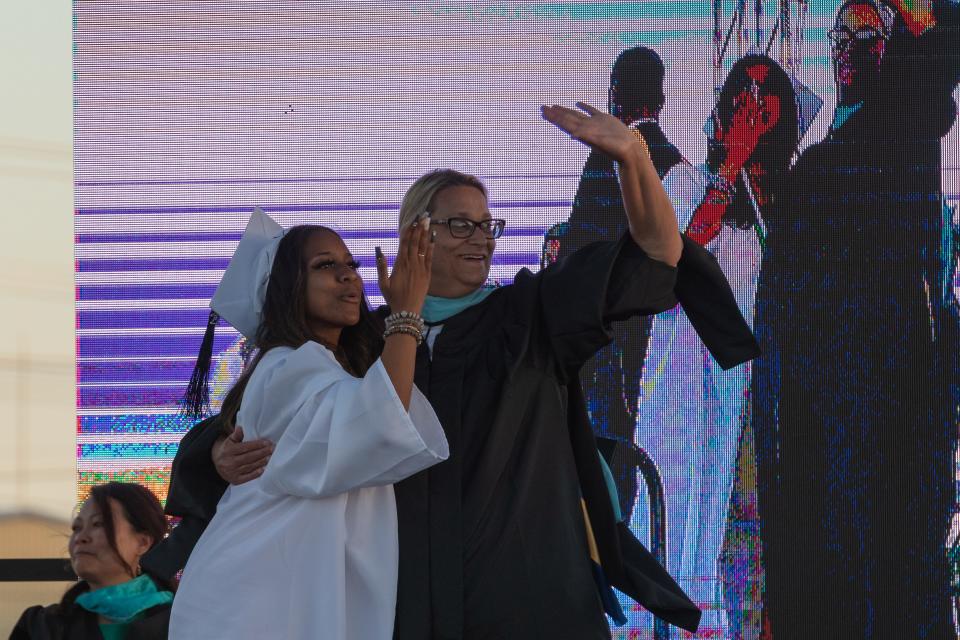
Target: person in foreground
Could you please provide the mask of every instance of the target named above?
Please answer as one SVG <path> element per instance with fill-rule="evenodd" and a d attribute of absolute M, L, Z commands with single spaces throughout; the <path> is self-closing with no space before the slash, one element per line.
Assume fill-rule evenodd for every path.
<path fill-rule="evenodd" d="M 141 573 L 140 557 L 163 538 L 168 528 L 161 504 L 152 492 L 139 484 L 111 482 L 95 486 L 73 520 L 69 546 L 70 563 L 80 580 L 65 593 L 59 604 L 29 607 L 22 615 L 11 633 L 10 640 L 77 640 L 120 639 L 158 640 L 167 638 L 173 585 Z"/>
<path fill-rule="evenodd" d="M 414 359 L 420 334 L 418 315 L 429 283 L 432 250 L 428 219 L 407 228 L 400 239 L 400 256 L 388 281 L 396 305 L 382 338 L 366 305 L 357 264 L 337 233 L 320 226 L 297 226 L 285 234 L 265 213 L 255 211 L 212 301 L 211 308 L 257 344 L 260 352 L 224 400 L 219 427 L 227 433 L 239 421 L 249 436 L 274 441 L 275 449 L 261 476 L 246 484 L 228 488 L 188 561 L 170 619 L 171 638 L 238 638 L 367 639 L 389 638 L 393 631 L 397 581 L 397 518 L 392 484 L 449 456 L 441 425 L 426 399 L 413 387 Z"/>
<path fill-rule="evenodd" d="M 543 108 L 543 117 L 577 138 L 617 160 L 629 230 L 617 240 L 593 243 L 536 274 L 521 269 L 513 284 L 493 289 L 485 287 L 497 238 L 503 233 L 504 221 L 492 217 L 485 187 L 478 179 L 452 170 L 433 171 L 416 180 L 404 197 L 398 218 L 401 236 L 427 211 L 436 236 L 429 293 L 423 308 L 427 336 L 417 353 L 415 382 L 435 409 L 450 445 L 451 459 L 396 484 L 400 550 L 395 639 L 548 637 L 586 639 L 611 637 L 604 611 L 622 621 L 613 585 L 667 621 L 695 631 L 700 613 L 673 580 L 618 519 L 609 494 L 578 379 L 581 364 L 610 340 L 610 322 L 665 310 L 683 299 L 719 360 L 731 366 L 756 355 L 756 344 L 715 261 L 679 234 L 675 215 L 643 143 L 618 119 L 581 104 L 582 112 L 555 106 Z M 187 494 L 200 497 L 214 461 L 210 446 L 199 435 L 177 453 L 181 464 L 171 481 Z M 254 472 L 217 453 L 219 474 L 232 483 Z M 377 265 L 384 295 L 394 311 L 402 302 L 386 275 L 387 263 L 380 257 Z"/>

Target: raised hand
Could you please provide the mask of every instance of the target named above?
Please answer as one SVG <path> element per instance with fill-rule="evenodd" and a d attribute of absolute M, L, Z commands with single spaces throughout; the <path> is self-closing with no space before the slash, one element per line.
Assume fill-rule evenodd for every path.
<path fill-rule="evenodd" d="M 577 102 L 576 105 L 581 111 L 555 105 L 541 107 L 542 117 L 567 133 L 573 138 L 604 153 L 613 159 L 620 162 L 627 160 L 629 154 L 639 146 L 645 146 L 626 125 L 614 116 L 607 114 L 584 102 Z"/>
<path fill-rule="evenodd" d="M 387 262 L 379 247 L 376 248 L 378 285 L 391 311 L 408 311 L 419 313 L 429 287 L 433 250 L 432 235 L 430 229 L 430 219 L 425 212 L 416 221 L 401 232 L 397 257 L 395 261 L 392 273 L 388 273 Z"/>
<path fill-rule="evenodd" d="M 577 102 L 579 111 L 555 105 L 541 107 L 542 116 L 575 139 L 605 154 L 619 163 L 619 181 L 630 234 L 636 244 L 652 258 L 672 266 L 677 265 L 682 249 L 682 242 L 672 204 L 653 165 L 645 141 L 618 119 L 582 102 Z"/>
<path fill-rule="evenodd" d="M 733 177 L 748 160 L 764 135 L 774 128 L 780 116 L 780 101 L 777 95 L 760 95 L 756 92 L 745 90 L 734 99 L 734 112 L 726 131 L 718 130 L 717 137 L 725 152 L 721 171 L 729 180 Z"/>

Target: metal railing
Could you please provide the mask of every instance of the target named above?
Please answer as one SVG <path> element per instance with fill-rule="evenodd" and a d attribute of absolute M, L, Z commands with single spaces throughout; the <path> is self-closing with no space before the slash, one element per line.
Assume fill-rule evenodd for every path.
<path fill-rule="evenodd" d="M 16 559 L 0 559 L 0 582 L 57 582 L 74 581 L 78 579 L 71 567 L 69 559 L 65 558 L 18 558 Z"/>

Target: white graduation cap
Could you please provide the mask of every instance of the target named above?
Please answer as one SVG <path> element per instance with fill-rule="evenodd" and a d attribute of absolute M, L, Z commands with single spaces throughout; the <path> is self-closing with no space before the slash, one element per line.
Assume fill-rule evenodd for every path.
<path fill-rule="evenodd" d="M 282 227 L 259 208 L 255 208 L 250 218 L 238 245 L 210 303 L 211 310 L 194 369 L 180 404 L 183 414 L 189 418 L 200 419 L 209 412 L 209 374 L 212 358 L 215 328 L 220 316 L 248 339 L 254 340 L 262 318 L 262 310 L 273 264 L 279 243 L 285 233 Z"/>
<path fill-rule="evenodd" d="M 249 339 L 253 339 L 261 322 L 262 310 L 271 271 L 279 243 L 285 232 L 282 227 L 259 208 L 255 208 L 249 220 L 237 247 L 210 303 L 211 309 Z"/>

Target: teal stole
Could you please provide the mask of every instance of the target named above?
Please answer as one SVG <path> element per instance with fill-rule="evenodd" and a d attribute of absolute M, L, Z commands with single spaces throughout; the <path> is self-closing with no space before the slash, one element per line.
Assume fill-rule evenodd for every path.
<path fill-rule="evenodd" d="M 474 305 L 478 304 L 484 300 L 494 291 L 495 287 L 486 285 L 473 292 L 464 296 L 456 298 L 446 298 L 430 295 L 426 295 L 421 314 L 427 324 L 438 324 Z"/>
<path fill-rule="evenodd" d="M 145 574 L 126 582 L 83 593 L 76 598 L 75 604 L 110 621 L 99 625 L 101 632 L 107 640 L 125 637 L 127 625 L 138 618 L 147 610 L 155 606 L 172 603 L 173 595 L 170 591 L 159 590 L 151 578 Z"/>

